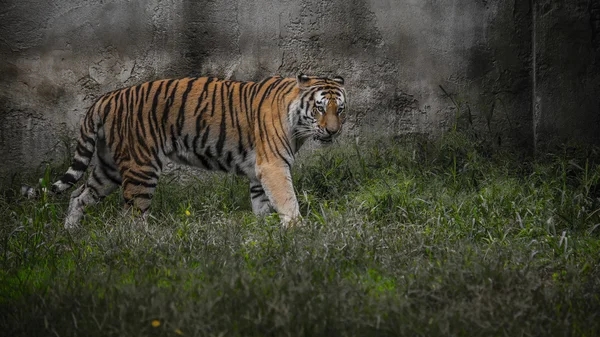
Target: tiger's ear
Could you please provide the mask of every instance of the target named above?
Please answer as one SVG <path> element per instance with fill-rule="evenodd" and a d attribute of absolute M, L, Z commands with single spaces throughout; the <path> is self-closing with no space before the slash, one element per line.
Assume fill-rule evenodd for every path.
<path fill-rule="evenodd" d="M 344 79 L 340 76 L 336 76 L 332 78 L 332 80 L 340 84 L 340 85 L 344 85 Z"/>
<path fill-rule="evenodd" d="M 310 77 L 302 73 L 299 73 L 297 76 L 297 86 L 300 88 L 306 88 L 310 80 Z"/>

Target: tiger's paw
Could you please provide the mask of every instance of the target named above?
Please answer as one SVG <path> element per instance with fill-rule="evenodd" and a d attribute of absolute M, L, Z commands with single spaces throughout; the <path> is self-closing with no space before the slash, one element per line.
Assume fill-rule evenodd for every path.
<path fill-rule="evenodd" d="M 299 214 L 298 216 L 291 218 L 293 217 L 285 216 L 281 216 L 281 220 L 282 228 L 286 229 L 290 229 L 304 227 L 304 223 L 302 218 Z"/>
<path fill-rule="evenodd" d="M 71 214 L 66 217 L 64 225 L 64 228 L 68 230 L 72 230 L 78 228 L 80 224 L 81 217 L 79 217 L 75 216 Z"/>

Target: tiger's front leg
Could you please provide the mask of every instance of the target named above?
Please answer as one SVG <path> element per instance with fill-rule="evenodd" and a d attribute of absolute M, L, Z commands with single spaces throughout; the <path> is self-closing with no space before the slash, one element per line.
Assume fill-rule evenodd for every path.
<path fill-rule="evenodd" d="M 283 163 L 265 163 L 257 167 L 257 175 L 260 181 L 266 195 L 271 204 L 279 214 L 284 227 L 288 227 L 293 226 L 296 221 L 300 219 L 299 205 L 295 194 L 292 182 L 291 173 L 288 166 Z M 255 206 L 253 199 L 253 211 Z"/>

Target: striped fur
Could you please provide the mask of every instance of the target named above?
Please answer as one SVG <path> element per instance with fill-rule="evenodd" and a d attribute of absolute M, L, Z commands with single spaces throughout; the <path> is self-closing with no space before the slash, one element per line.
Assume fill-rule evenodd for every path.
<path fill-rule="evenodd" d="M 260 216 L 276 209 L 285 225 L 299 217 L 299 210 L 290 175 L 295 153 L 308 137 L 329 143 L 339 133 L 343 123 L 346 98 L 343 79 L 336 77 L 332 79 L 300 75 L 296 78 L 271 77 L 259 82 L 241 82 L 208 78 L 187 78 L 151 81 L 105 94 L 90 108 L 82 122 L 73 162 L 63 177 L 52 185 L 52 192 L 64 191 L 80 180 L 95 155 L 97 162 L 86 183 L 72 193 L 65 227 L 70 228 L 79 224 L 86 206 L 97 202 L 121 185 L 127 206 L 133 206 L 144 214 L 148 209 L 162 170 L 168 160 L 212 170 L 218 170 L 246 175 L 249 179 L 253 211 Z"/>

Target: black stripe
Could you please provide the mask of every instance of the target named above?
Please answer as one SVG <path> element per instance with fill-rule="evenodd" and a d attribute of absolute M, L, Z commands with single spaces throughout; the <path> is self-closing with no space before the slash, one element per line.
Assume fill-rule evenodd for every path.
<path fill-rule="evenodd" d="M 212 170 L 212 165 L 208 162 L 204 156 L 196 152 L 194 152 L 196 157 L 206 169 L 211 170 Z"/>
<path fill-rule="evenodd" d="M 146 90 L 143 89 L 143 84 L 138 87 L 141 88 L 137 103 L 138 105 L 138 123 L 142 123 L 142 134 L 145 139 L 147 136 L 146 129 L 144 126 L 144 109 L 146 101 L 154 82 L 149 82 L 147 85 L 148 89 Z"/>
<path fill-rule="evenodd" d="M 273 118 L 272 120 L 273 128 L 275 132 L 275 136 L 280 140 L 280 143 L 284 145 L 284 148 L 290 157 L 294 157 L 293 151 L 289 142 L 289 137 L 285 133 L 285 126 L 283 125 L 283 121 L 284 119 L 280 117 L 279 120 L 279 125 L 284 135 L 280 135 L 275 124 L 275 120 Z"/>
<path fill-rule="evenodd" d="M 254 199 L 261 196 L 265 194 L 264 188 L 260 185 L 256 185 L 250 187 L 251 198 Z"/>
<path fill-rule="evenodd" d="M 227 87 L 228 91 L 227 93 L 228 107 L 231 120 L 231 127 L 235 127 L 235 112 L 233 102 L 233 98 L 234 88 L 237 88 L 237 84 L 236 86 L 228 85 Z"/>
<path fill-rule="evenodd" d="M 93 154 L 94 153 L 86 149 L 83 145 L 79 144 L 78 145 L 76 148 L 76 152 L 81 156 L 88 159 L 90 159 Z"/>
<path fill-rule="evenodd" d="M 214 158 L 214 156 L 211 150 L 210 146 L 208 147 L 207 147 L 204 153 L 204 157 L 205 155 L 209 160 L 213 158 Z"/>
<path fill-rule="evenodd" d="M 291 82 L 287 82 L 283 88 L 280 90 L 282 91 L 280 95 L 283 96 L 287 96 L 295 87 L 295 81 L 289 81 Z M 289 89 L 288 87 L 289 85 Z"/>
<path fill-rule="evenodd" d="M 127 112 L 124 107 L 121 103 L 120 97 L 122 93 L 120 90 L 117 95 L 117 96 L 113 98 L 115 101 L 115 106 L 113 110 L 114 117 L 112 118 L 116 119 L 117 125 L 117 134 L 120 136 L 116 139 L 120 142 L 117 143 L 116 152 L 119 153 L 123 150 L 123 148 L 127 143 L 125 138 L 127 137 L 128 123 Z"/>
<path fill-rule="evenodd" d="M 121 91 L 119 91 L 116 96 L 111 98 L 111 103 L 114 99 L 115 103 L 114 105 L 115 105 L 114 109 L 116 109 L 115 119 L 116 117 L 118 124 L 118 131 L 120 135 L 122 134 L 121 129 L 122 131 L 122 123 L 125 122 L 126 124 L 126 116 L 123 116 L 124 110 L 122 104 L 120 104 L 120 99 Z"/>
<path fill-rule="evenodd" d="M 117 118 L 117 116 L 112 115 L 113 119 L 111 124 L 110 127 L 108 135 L 108 139 L 114 142 L 118 139 L 115 135 L 119 132 L 119 129 L 120 119 Z M 108 117 L 109 117 L 111 104 L 112 103 L 108 102 L 104 109 L 104 120 L 103 124 L 107 125 L 106 124 Z"/>
<path fill-rule="evenodd" d="M 102 167 L 110 168 L 112 171 L 116 171 L 116 167 L 112 164 L 107 161 L 100 155 L 98 155 L 98 160 L 100 163 Z"/>
<path fill-rule="evenodd" d="M 227 133 L 226 116 L 225 106 L 226 107 L 224 100 L 225 98 L 225 94 L 223 91 L 226 86 L 222 84 L 220 93 L 221 105 L 221 119 L 219 135 L 218 141 L 216 145 L 217 157 L 221 157 L 226 137 Z"/>
<path fill-rule="evenodd" d="M 92 178 L 96 181 L 99 186 L 99 187 L 104 186 L 104 183 L 100 176 L 98 176 L 98 171 L 94 169 L 92 173 Z M 89 186 L 91 187 L 89 183 L 87 186 Z"/>
<path fill-rule="evenodd" d="M 265 131 L 266 133 L 266 128 L 264 129 L 261 127 L 264 123 L 260 123 L 261 119 L 260 115 L 262 106 L 269 95 L 274 85 L 270 85 L 267 89 L 265 93 L 264 93 L 259 101 L 257 108 L 257 120 L 259 128 L 259 134 L 260 138 L 264 143 Z M 278 79 L 276 81 L 277 84 L 281 79 Z"/>
<path fill-rule="evenodd" d="M 153 153 L 154 153 L 154 158 L 157 164 L 159 169 L 162 170 L 163 166 L 163 165 L 162 161 L 161 161 L 157 151 L 156 148 Z M 151 162 L 150 164 L 153 166 L 154 166 Z"/>
<path fill-rule="evenodd" d="M 226 166 L 231 167 L 231 164 L 233 160 L 233 157 L 231 151 L 227 151 L 226 160 Z"/>
<path fill-rule="evenodd" d="M 135 87 L 131 87 L 127 89 L 125 97 L 125 105 L 127 106 L 127 110 L 126 115 L 128 116 L 128 120 L 130 121 L 131 126 L 136 132 L 140 131 L 138 127 L 140 124 L 138 119 L 136 119 L 137 114 L 135 112 L 134 108 L 135 100 L 137 97 L 135 90 Z M 133 129 L 128 129 L 131 130 Z"/>
<path fill-rule="evenodd" d="M 119 99 L 123 101 L 122 103 L 123 107 L 125 110 L 125 114 L 129 119 L 129 115 L 133 112 L 133 108 L 131 105 L 133 99 L 132 87 L 130 87 L 123 91 L 123 95 Z"/>
<path fill-rule="evenodd" d="M 201 144 L 201 149 L 203 149 L 205 147 L 208 137 L 210 130 L 210 125 L 208 125 L 202 137 Z"/>
<path fill-rule="evenodd" d="M 291 164 L 288 159 L 284 156 L 283 156 L 279 150 L 279 147 L 273 142 L 273 138 L 271 137 L 272 138 L 267 138 L 267 143 L 272 152 L 277 153 L 278 158 L 283 159 L 289 168 L 291 168 Z M 280 137 L 276 135 L 278 138 Z"/>
<path fill-rule="evenodd" d="M 194 138 L 192 142 L 193 150 L 196 151 L 197 149 L 197 143 L 200 136 L 200 128 L 201 120 L 200 118 L 196 118 L 195 129 L 195 134 Z"/>
<path fill-rule="evenodd" d="M 259 192 L 252 192 L 251 195 L 251 199 L 255 199 L 263 196 L 266 193 L 262 190 Z"/>
<path fill-rule="evenodd" d="M 252 106 L 248 96 L 248 91 L 249 91 L 248 87 L 252 88 L 252 87 L 256 86 L 254 83 L 249 86 L 246 86 L 242 92 L 243 94 L 243 100 L 244 110 L 246 118 L 247 126 L 248 127 L 247 134 L 248 147 L 253 150 L 254 145 L 253 140 L 254 124 L 253 119 L 254 113 L 252 110 Z M 250 103 L 250 106 L 247 105 Z"/>
<path fill-rule="evenodd" d="M 171 148 L 175 151 L 177 151 L 178 147 L 177 143 L 177 139 L 175 136 L 175 127 L 174 125 L 170 125 L 169 132 L 170 130 Z"/>
<path fill-rule="evenodd" d="M 87 143 L 91 144 L 92 147 L 96 146 L 95 145 L 95 140 L 93 138 L 89 137 L 83 133 L 83 128 L 80 128 L 80 136 L 81 140 L 82 140 Z"/>
<path fill-rule="evenodd" d="M 193 84 L 195 83 L 196 79 L 191 79 L 189 81 L 186 89 L 182 95 L 180 108 L 179 113 L 177 120 L 177 136 L 181 136 L 184 123 L 185 119 L 185 108 L 187 100 L 187 97 L 192 88 Z"/>
<path fill-rule="evenodd" d="M 239 139 L 240 139 L 238 143 L 238 154 L 242 156 L 242 161 L 244 161 L 246 160 L 247 152 L 244 147 L 243 144 L 241 130 L 239 133 Z"/>
<path fill-rule="evenodd" d="M 144 150 L 148 153 L 150 151 L 149 147 L 147 143 L 147 138 L 141 133 L 144 133 L 139 131 L 145 129 L 139 120 L 137 124 L 136 122 L 135 133 L 137 141 L 136 143 Z"/>
<path fill-rule="evenodd" d="M 162 98 L 167 98 L 168 92 L 171 85 L 175 80 L 176 79 L 170 79 L 166 81 L 167 85 L 166 83 L 164 97 Z"/>
<path fill-rule="evenodd" d="M 229 172 L 229 169 L 223 165 L 220 161 L 216 160 L 218 167 L 221 171 L 228 172 Z"/>
<path fill-rule="evenodd" d="M 135 178 L 129 177 L 128 177 L 124 180 L 123 185 L 124 187 L 130 184 L 132 185 L 141 186 L 148 188 L 156 188 L 157 184 L 152 182 L 148 182 L 143 180 L 139 180 Z"/>
<path fill-rule="evenodd" d="M 147 179 L 145 180 L 152 179 L 158 179 L 158 174 L 157 176 L 156 172 L 150 171 L 146 171 L 142 170 L 138 171 L 131 171 L 131 170 L 127 172 L 128 174 L 141 179 Z"/>
<path fill-rule="evenodd" d="M 285 135 L 286 128 L 283 123 L 284 123 L 284 119 L 287 123 L 288 112 L 287 110 L 283 112 L 284 116 L 279 115 L 279 125 L 281 129 L 284 133 L 283 137 L 280 135 L 275 125 L 275 121 L 273 118 L 272 121 L 273 127 L 275 131 L 276 135 L 280 140 L 280 141 L 284 146 L 285 149 L 287 153 L 290 157 L 294 157 L 294 155 L 293 151 L 289 142 L 289 137 L 286 133 Z M 284 86 L 278 90 L 278 96 L 282 94 L 282 89 L 286 87 L 285 86 L 289 84 L 289 82 L 285 84 L 284 85 Z M 281 117 L 286 117 L 284 118 Z"/>
<path fill-rule="evenodd" d="M 131 156 L 131 158 L 136 164 L 140 166 L 144 166 L 148 164 L 148 159 L 150 159 L 146 156 L 143 156 L 146 158 L 142 158 L 143 154 L 138 152 L 135 147 L 135 145 L 131 145 L 129 152 Z"/>
<path fill-rule="evenodd" d="M 207 111 L 209 102 L 212 106 L 212 103 L 207 101 L 204 106 L 200 112 L 200 115 L 196 117 L 196 127 L 195 129 L 196 135 L 193 142 L 193 148 L 197 156 L 200 154 L 196 153 L 201 150 L 204 146 L 206 141 L 204 137 L 203 138 L 204 140 L 200 148 L 198 148 L 198 142 L 203 128 L 202 124 L 207 124 L 203 119 L 203 114 Z M 209 82 L 208 80 L 204 87 L 204 91 L 201 96 L 205 98 L 208 96 L 208 91 L 205 90 Z M 206 132 L 209 132 L 209 125 L 206 130 Z M 199 103 L 197 110 L 200 106 L 200 98 Z M 213 80 L 210 77 L 209 80 Z M 207 136 L 206 134 L 202 136 Z"/>
<path fill-rule="evenodd" d="M 101 109 L 102 105 L 106 100 L 108 96 L 106 93 L 104 96 L 100 97 L 100 98 L 96 104 L 95 108 L 97 109 L 98 113 L 101 113 Z M 105 124 L 108 117 L 108 114 L 104 114 L 102 117 L 102 124 Z"/>
<path fill-rule="evenodd" d="M 107 171 L 107 166 L 104 165 L 104 164 L 100 164 L 100 169 L 105 177 L 107 177 L 113 184 L 117 185 L 121 185 L 122 181 L 121 180 L 114 177 Z M 99 156 L 98 158 L 100 159 L 101 157 Z"/>
<path fill-rule="evenodd" d="M 161 120 L 162 122 L 158 129 L 160 135 L 162 135 L 161 140 L 158 145 L 161 149 L 164 154 L 164 146 L 167 140 L 167 125 L 168 119 L 170 112 L 171 107 L 173 106 L 175 94 L 178 89 L 179 81 L 176 81 L 175 86 L 172 90 L 170 96 L 165 103 L 162 118 Z M 169 80 L 165 92 L 165 98 L 167 95 L 169 90 L 169 86 L 173 83 L 174 80 Z"/>
<path fill-rule="evenodd" d="M 141 96 L 142 94 L 143 96 L 142 86 L 145 84 L 140 84 L 133 87 L 135 90 L 136 103 L 139 102 Z M 140 96 L 140 92 L 142 92 L 142 93 Z"/>
<path fill-rule="evenodd" d="M 70 168 L 76 171 L 84 171 L 87 169 L 88 165 L 77 158 L 74 158 Z"/>
<path fill-rule="evenodd" d="M 77 181 L 77 180 L 72 174 L 68 173 L 67 173 L 61 177 L 60 181 L 65 184 L 69 184 L 72 185 L 76 183 Z"/>
<path fill-rule="evenodd" d="M 164 81 L 159 84 L 159 86 L 154 94 L 151 107 L 152 107 L 151 113 L 148 119 L 149 123 L 149 127 L 151 136 L 155 144 L 160 143 L 158 142 L 163 140 L 159 139 L 161 137 L 160 132 L 157 132 L 159 127 L 157 112 L 158 100 L 165 82 Z"/>
<path fill-rule="evenodd" d="M 87 126 L 87 129 L 89 129 L 93 131 L 95 129 L 94 126 L 93 112 L 91 108 L 89 108 L 85 116 L 85 122 Z"/>
<path fill-rule="evenodd" d="M 207 89 L 209 84 L 210 83 L 214 80 L 213 79 L 212 77 L 208 77 L 203 86 L 202 90 L 199 94 L 199 95 L 196 108 L 195 107 L 194 117 L 197 114 L 202 102 L 208 95 Z"/>
<path fill-rule="evenodd" d="M 256 90 L 251 93 L 251 99 L 254 100 L 255 96 L 258 95 L 263 86 L 270 81 L 274 77 L 269 77 L 260 82 L 255 86 Z"/>
<path fill-rule="evenodd" d="M 253 185 L 250 187 L 250 191 L 253 192 L 257 193 L 265 190 L 264 189 L 262 186 L 263 185 Z"/>
<path fill-rule="evenodd" d="M 247 175 L 241 170 L 241 168 L 236 165 L 234 165 L 234 169 L 235 173 L 239 175 L 243 176 Z"/>
<path fill-rule="evenodd" d="M 214 116 L 215 110 L 215 105 L 214 103 L 216 98 L 216 94 L 217 88 L 219 84 L 219 82 L 215 82 L 217 83 L 214 83 L 213 87 L 212 100 L 210 101 L 211 103 L 211 117 Z"/>
<path fill-rule="evenodd" d="M 235 124 L 237 128 L 238 140 L 238 154 L 242 154 L 243 159 L 245 160 L 246 155 L 243 144 L 243 132 L 239 121 L 240 115 L 240 114 L 244 113 L 242 109 L 242 90 L 245 84 L 246 83 L 242 83 L 241 85 L 237 87 L 238 93 L 238 109 L 237 113 L 234 114 L 235 120 Z M 233 102 L 233 96 L 230 102 L 231 105 Z"/>

